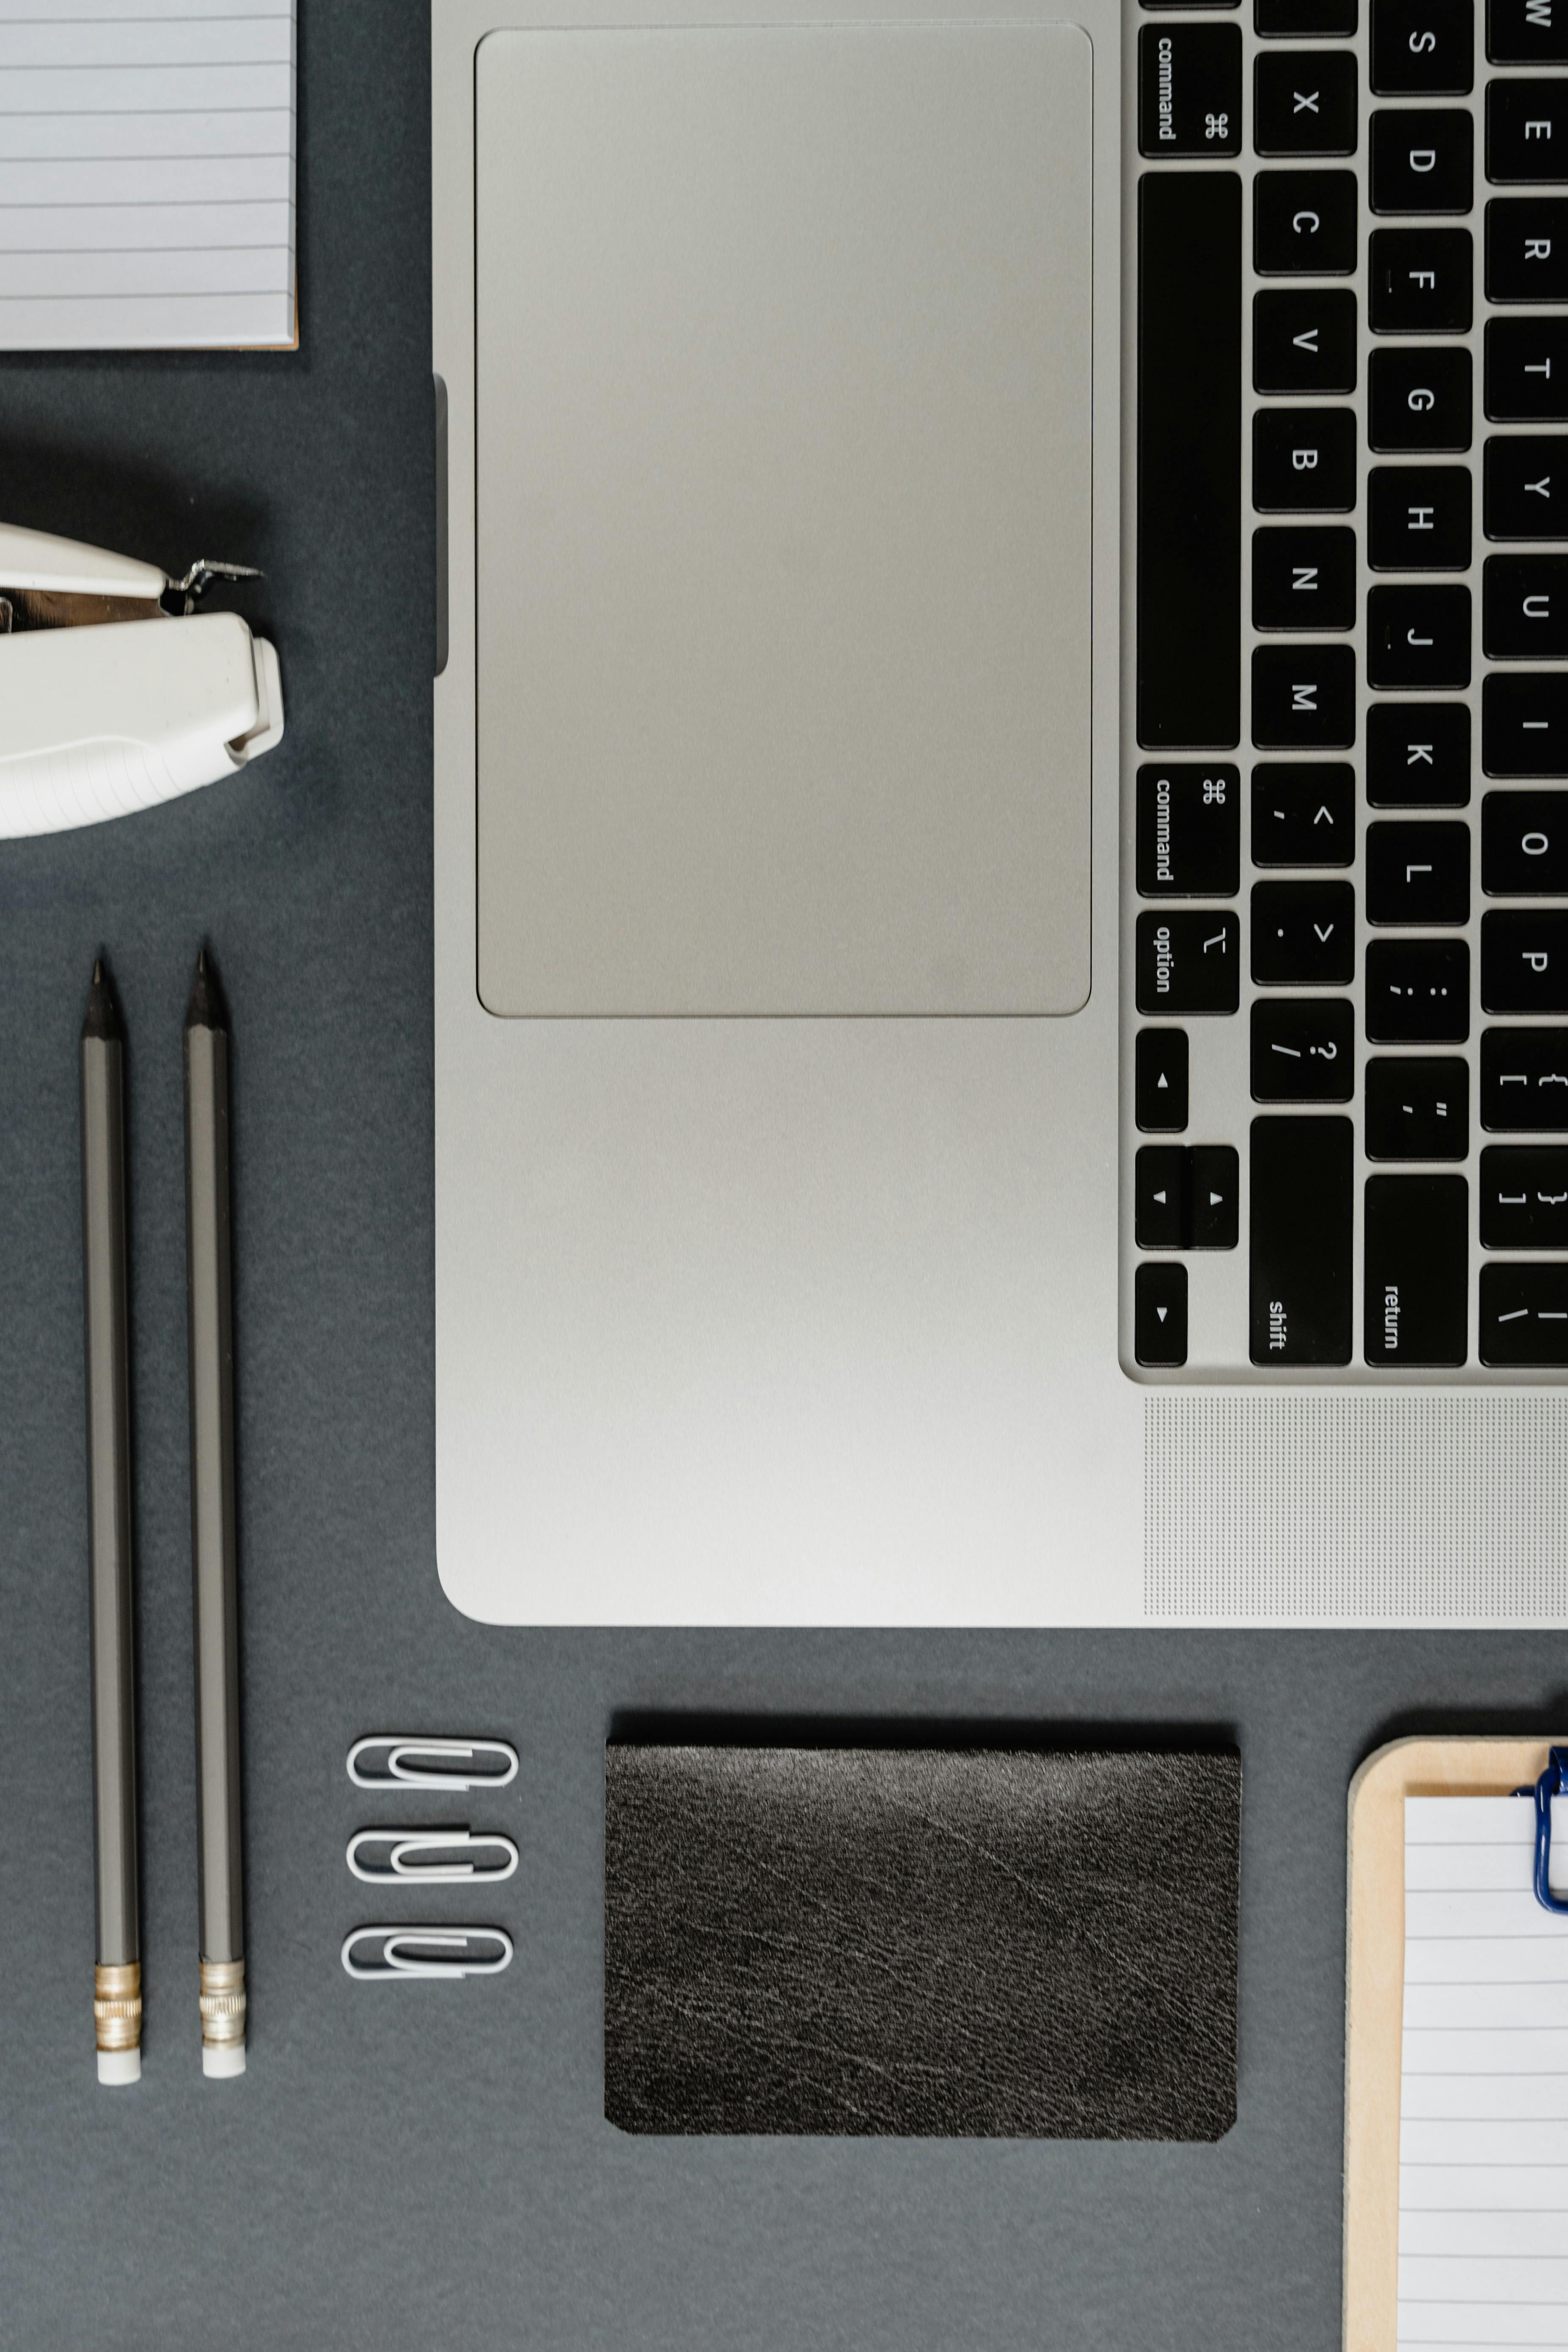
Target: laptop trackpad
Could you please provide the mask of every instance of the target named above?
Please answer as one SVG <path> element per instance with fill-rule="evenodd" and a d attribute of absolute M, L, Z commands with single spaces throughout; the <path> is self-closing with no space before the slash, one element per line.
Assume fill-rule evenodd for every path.
<path fill-rule="evenodd" d="M 894 26 L 493 33 L 479 49 L 477 91 L 479 980 L 483 1003 L 498 1014 L 1070 1013 L 1089 992 L 1091 46 L 1074 26 Z"/>

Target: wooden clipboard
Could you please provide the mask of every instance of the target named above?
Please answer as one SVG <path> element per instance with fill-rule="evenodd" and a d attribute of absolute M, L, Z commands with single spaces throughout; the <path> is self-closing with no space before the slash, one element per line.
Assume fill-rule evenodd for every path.
<path fill-rule="evenodd" d="M 1404 1978 L 1404 1798 L 1407 1795 L 1500 1795 L 1536 1780 L 1547 1766 L 1549 1746 L 1568 1741 L 1560 1734 L 1535 1738 L 1410 1738 L 1393 1742 L 1366 1759 L 1351 1782 L 1348 1803 L 1346 2020 L 1342 2337 L 1344 2352 L 1395 2352 L 1398 2274 L 1399 2137 Z"/>

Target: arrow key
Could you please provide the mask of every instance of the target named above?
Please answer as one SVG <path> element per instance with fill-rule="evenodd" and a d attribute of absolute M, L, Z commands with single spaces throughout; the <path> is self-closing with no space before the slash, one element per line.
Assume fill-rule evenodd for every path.
<path fill-rule="evenodd" d="M 1175 1249 L 1185 1245 L 1187 1225 L 1185 1155 L 1178 1145 L 1141 1147 L 1135 1160 L 1135 1239 L 1140 1249 Z"/>
<path fill-rule="evenodd" d="M 1237 1150 L 1228 1146 L 1193 1147 L 1187 1156 L 1190 1246 L 1200 1249 L 1235 1249 L 1238 1241 L 1239 1164 Z"/>
<path fill-rule="evenodd" d="M 1146 1263 L 1137 1268 L 1134 1295 L 1134 1347 L 1137 1362 L 1147 1367 L 1176 1368 L 1185 1364 L 1187 1353 L 1187 1269 L 1181 1262 Z"/>
<path fill-rule="evenodd" d="M 1144 1028 L 1138 1031 L 1135 1045 L 1134 1106 L 1137 1126 L 1145 1132 L 1180 1132 L 1188 1126 L 1189 1049 L 1186 1031 L 1176 1028 Z"/>

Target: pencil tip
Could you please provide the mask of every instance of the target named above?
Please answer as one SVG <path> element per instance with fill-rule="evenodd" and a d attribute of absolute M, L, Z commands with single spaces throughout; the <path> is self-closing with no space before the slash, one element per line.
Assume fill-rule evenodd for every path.
<path fill-rule="evenodd" d="M 205 1027 L 216 1030 L 226 1026 L 223 1001 L 216 971 L 204 946 L 198 953 L 185 1018 L 185 1027 Z"/>
<path fill-rule="evenodd" d="M 116 1006 L 102 959 L 99 957 L 95 961 L 89 998 L 81 1033 L 83 1039 L 119 1040 L 122 1034 Z"/>

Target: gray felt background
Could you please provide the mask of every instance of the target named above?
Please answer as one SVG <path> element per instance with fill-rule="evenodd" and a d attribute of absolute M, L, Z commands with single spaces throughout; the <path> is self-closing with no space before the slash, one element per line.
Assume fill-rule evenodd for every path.
<path fill-rule="evenodd" d="M 287 684 L 289 740 L 246 778 L 120 825 L 0 848 L 0 2334 L 6 2347 L 375 2347 L 469 2346 L 702 2347 L 1329 2347 L 1338 2340 L 1344 1788 L 1359 1757 L 1400 1728 L 1562 1727 L 1567 1653 L 1562 1637 L 495 1633 L 459 1619 L 439 1592 L 433 1554 L 430 663 L 433 611 L 426 12 L 412 1 L 300 0 L 302 349 L 298 355 L 0 361 L 0 512 L 182 567 L 196 553 L 257 562 Z M 616 1710 L 662 1708 L 1063 1723 L 1199 1723 L 1229 1731 L 1244 1754 L 1240 2122 L 1217 2147 L 630 2140 L 601 2118 L 601 1747 Z M 243 2082 L 205 2084 L 198 2068 L 179 1023 L 201 939 L 215 946 L 235 1020 L 241 1521 L 252 2040 Z M 147 2037 L 139 2090 L 95 2086 L 76 1042 L 92 956 L 110 954 L 129 1028 Z M 517 1834 L 523 1866 L 488 1906 L 518 1939 L 506 1978 L 460 1986 L 355 1987 L 338 1966 L 340 1937 L 378 1907 L 343 1868 L 346 1834 L 391 1810 L 350 1790 L 342 1757 L 357 1733 L 398 1727 L 504 1731 L 524 1760 L 504 1798 L 419 1805 Z"/>

